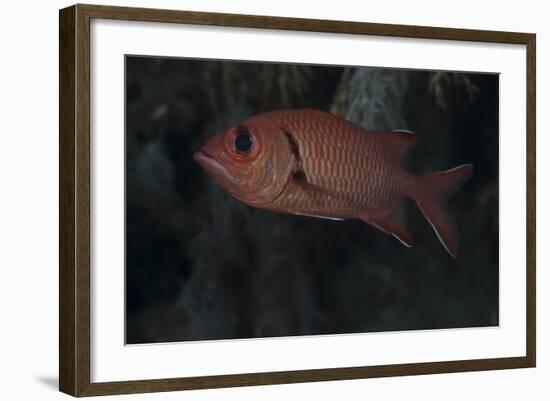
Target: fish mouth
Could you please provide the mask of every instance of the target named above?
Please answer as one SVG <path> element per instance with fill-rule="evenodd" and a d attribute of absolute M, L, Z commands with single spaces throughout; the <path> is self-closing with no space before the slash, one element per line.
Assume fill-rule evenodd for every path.
<path fill-rule="evenodd" d="M 233 179 L 226 168 L 215 158 L 209 154 L 207 152 L 203 147 L 200 151 L 196 152 L 193 156 L 194 160 L 198 162 L 202 167 L 210 173 L 214 175 L 220 175 L 231 182 L 233 182 Z"/>

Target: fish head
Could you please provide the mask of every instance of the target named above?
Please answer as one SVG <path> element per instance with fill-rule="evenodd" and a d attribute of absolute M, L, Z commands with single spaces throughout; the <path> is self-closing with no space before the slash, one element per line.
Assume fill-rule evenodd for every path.
<path fill-rule="evenodd" d="M 275 199 L 283 190 L 293 169 L 293 155 L 283 130 L 270 120 L 252 117 L 228 129 L 209 139 L 193 157 L 206 172 L 210 174 L 217 183 L 238 199 L 253 206 L 259 206 L 267 204 Z"/>

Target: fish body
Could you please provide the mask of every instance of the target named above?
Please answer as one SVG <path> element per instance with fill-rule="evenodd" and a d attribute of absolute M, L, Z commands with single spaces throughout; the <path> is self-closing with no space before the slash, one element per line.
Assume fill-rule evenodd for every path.
<path fill-rule="evenodd" d="M 253 116 L 210 139 L 194 157 L 213 178 L 236 198 L 252 206 L 278 212 L 338 220 L 360 219 L 395 237 L 408 247 L 414 244 L 407 226 L 404 211 L 406 199 L 413 199 L 432 226 L 446 250 L 455 258 L 458 253 L 458 232 L 447 211 L 447 200 L 472 174 L 474 165 L 466 164 L 447 171 L 418 176 L 403 168 L 417 138 L 410 131 L 371 132 L 332 114 L 313 109 L 299 109 L 267 112 Z"/>

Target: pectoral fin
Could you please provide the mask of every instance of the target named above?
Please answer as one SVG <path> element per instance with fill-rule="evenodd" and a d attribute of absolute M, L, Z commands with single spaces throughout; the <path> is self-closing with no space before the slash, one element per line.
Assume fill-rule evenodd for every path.
<path fill-rule="evenodd" d="M 298 169 L 293 172 L 291 179 L 292 184 L 300 188 L 308 194 L 308 195 L 320 208 L 325 209 L 327 208 L 327 203 L 337 198 L 342 198 L 341 194 L 334 190 L 322 187 L 313 183 L 309 182 L 305 173 L 302 169 Z"/>
<path fill-rule="evenodd" d="M 329 220 L 336 221 L 343 221 L 346 219 L 342 218 L 329 216 L 318 215 L 314 214 L 308 214 L 304 213 L 294 212 L 295 215 L 310 217 L 316 218 Z"/>
<path fill-rule="evenodd" d="M 307 177 L 302 169 L 295 170 L 290 178 L 289 183 L 293 190 L 301 193 L 305 197 L 312 210 L 319 211 L 310 213 L 294 212 L 294 214 L 299 215 L 324 219 L 335 220 L 345 220 L 346 218 L 339 216 L 334 216 L 329 214 L 325 214 L 325 211 L 330 210 L 330 203 L 336 199 L 341 197 L 337 192 L 314 184 L 307 181 Z"/>

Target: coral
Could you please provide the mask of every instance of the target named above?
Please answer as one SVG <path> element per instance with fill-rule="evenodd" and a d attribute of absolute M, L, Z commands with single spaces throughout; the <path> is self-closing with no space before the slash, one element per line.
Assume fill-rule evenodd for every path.
<path fill-rule="evenodd" d="M 463 88 L 472 102 L 479 91 L 479 89 L 471 80 L 468 74 L 462 73 L 452 73 L 444 71 L 437 71 L 439 72 L 434 72 L 429 82 L 428 88 L 429 92 L 434 98 L 438 106 L 443 109 L 447 109 L 447 103 L 446 94 L 449 90 L 449 86 L 453 85 L 454 86 Z"/>
<path fill-rule="evenodd" d="M 366 128 L 378 131 L 408 128 L 403 118 L 403 102 L 407 87 L 409 71 L 397 70 L 362 68 L 346 68 L 343 74 L 330 111 Z"/>

